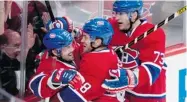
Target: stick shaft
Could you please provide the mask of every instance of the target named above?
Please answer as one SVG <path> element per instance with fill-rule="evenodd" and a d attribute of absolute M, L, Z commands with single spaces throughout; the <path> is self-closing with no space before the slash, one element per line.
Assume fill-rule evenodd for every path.
<path fill-rule="evenodd" d="M 55 18 L 50 5 L 49 1 L 45 0 L 47 1 L 45 1 L 49 14 L 52 21 L 53 22 L 55 22 Z"/>

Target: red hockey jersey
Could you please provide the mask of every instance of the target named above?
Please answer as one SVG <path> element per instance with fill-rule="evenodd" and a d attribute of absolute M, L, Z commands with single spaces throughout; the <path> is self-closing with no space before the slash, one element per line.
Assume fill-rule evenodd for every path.
<path fill-rule="evenodd" d="M 29 89 L 37 96 L 42 98 L 51 97 L 55 95 L 59 90 L 53 90 L 47 86 L 47 81 L 50 76 L 55 69 L 59 69 L 61 68 L 68 69 L 72 69 L 77 70 L 77 65 L 80 61 L 80 56 L 81 52 L 80 48 L 83 48 L 78 44 L 74 40 L 72 45 L 74 49 L 74 53 L 73 51 L 75 61 L 73 65 L 71 65 L 65 62 L 63 62 L 57 59 L 55 59 L 51 56 L 49 56 L 49 54 L 47 50 L 44 51 L 40 53 L 36 56 L 36 59 L 39 60 L 39 65 L 34 76 L 30 79 L 29 85 Z"/>
<path fill-rule="evenodd" d="M 98 102 L 105 102 L 103 101 L 108 102 L 108 100 L 115 102 L 117 102 L 117 99 L 112 97 L 104 96 L 105 91 L 101 86 L 102 82 L 103 83 L 104 79 L 109 78 L 109 69 L 117 69 L 118 67 L 118 60 L 117 56 L 113 50 L 109 49 L 104 50 L 96 52 L 92 52 L 84 54 L 80 54 L 82 53 L 82 47 L 78 45 L 73 45 L 75 49 L 74 54 L 79 53 L 79 56 L 74 56 L 78 59 L 77 63 L 79 62 L 80 64 L 79 69 L 75 68 L 75 67 L 63 62 L 54 60 L 53 58 L 48 56 L 48 52 L 46 51 L 43 53 L 39 54 L 38 58 L 41 60 L 38 68 L 36 74 L 31 80 L 29 86 L 29 87 L 33 93 L 37 96 L 45 98 L 47 97 L 51 97 L 50 100 L 53 101 L 57 102 L 61 101 L 70 102 L 74 101 L 79 102 L 90 100 L 94 100 Z M 57 89 L 58 90 L 53 90 L 47 86 L 47 81 L 49 77 L 54 69 L 59 69 L 61 68 L 67 68 L 67 69 L 71 68 L 79 71 L 86 81 L 80 89 L 75 90 L 70 87 L 69 88 L 73 91 L 66 91 L 66 88 L 61 90 Z M 81 99 L 77 99 L 77 96 L 80 96 Z M 82 59 L 81 60 L 78 58 L 82 57 Z M 68 97 L 70 97 L 71 100 L 70 101 Z"/>
<path fill-rule="evenodd" d="M 55 69 L 62 69 L 60 68 L 68 69 L 72 69 L 76 70 L 75 66 L 69 64 L 53 58 L 48 56 L 48 59 L 47 56 L 48 52 L 46 52 L 45 51 L 44 56 L 46 56 L 46 60 L 44 57 L 42 60 L 38 68 L 37 69 L 36 73 L 31 79 L 29 83 L 29 88 L 35 95 L 40 97 L 43 98 L 50 97 L 56 94 L 59 90 L 60 89 L 54 90 L 49 87 L 48 88 L 47 81 L 52 73 Z"/>
<path fill-rule="evenodd" d="M 134 49 L 139 52 L 138 57 L 138 58 L 140 62 L 137 68 L 136 69 L 139 76 L 138 79 L 138 84 L 134 89 L 130 91 L 126 91 L 126 98 L 131 102 L 165 102 L 165 95 L 166 97 L 165 91 L 166 91 L 165 87 L 166 85 L 164 63 L 163 59 L 165 50 L 165 35 L 162 29 L 160 27 L 159 29 L 152 33 L 142 40 L 141 40 L 132 46 L 131 48 Z M 133 30 L 130 36 L 128 36 L 124 33 L 119 30 L 117 22 L 114 18 L 110 18 L 109 20 L 112 25 L 114 29 L 114 35 L 110 45 L 115 46 L 121 46 L 126 44 L 133 40 L 140 35 L 154 26 L 153 24 L 150 24 L 145 21 L 142 22 L 140 26 L 139 26 Z"/>
<path fill-rule="evenodd" d="M 101 86 L 105 78 L 110 78 L 109 73 L 109 69 L 117 69 L 118 67 L 118 61 L 117 56 L 113 50 L 106 49 L 108 50 L 103 50 L 101 51 L 88 53 L 83 55 L 80 65 L 80 69 L 79 72 L 84 76 L 86 81 L 85 84 L 90 84 L 90 89 L 84 91 L 80 89 L 79 91 L 87 100 L 91 100 L 96 99 L 99 97 L 97 96 L 102 96 L 105 92 L 105 91 Z"/>
<path fill-rule="evenodd" d="M 104 99 L 103 96 L 106 91 L 101 86 L 103 82 L 106 78 L 110 78 L 109 74 L 109 70 L 112 69 L 117 69 L 118 67 L 118 60 L 117 56 L 114 51 L 110 49 L 105 49 L 107 50 L 97 51 L 96 53 L 96 51 L 83 54 L 80 64 L 80 69 L 78 70 L 85 79 L 85 82 L 80 89 L 74 90 L 70 88 L 71 89 L 66 89 L 61 91 L 59 95 L 62 98 L 59 100 L 63 100 L 65 102 L 83 102 L 90 101 L 101 102 L 101 99 L 98 98 L 102 98 L 103 102 L 110 102 L 106 100 L 109 100 L 115 102 L 117 101 L 117 98 L 110 98 Z M 78 95 L 78 99 L 77 97 Z M 114 100 L 116 101 L 113 101 Z"/>

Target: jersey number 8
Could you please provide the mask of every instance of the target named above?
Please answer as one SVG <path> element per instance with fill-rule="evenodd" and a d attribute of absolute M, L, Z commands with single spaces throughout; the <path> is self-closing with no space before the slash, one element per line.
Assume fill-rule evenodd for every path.
<path fill-rule="evenodd" d="M 87 81 L 80 89 L 81 92 L 84 93 L 88 91 L 91 87 L 91 86 Z"/>

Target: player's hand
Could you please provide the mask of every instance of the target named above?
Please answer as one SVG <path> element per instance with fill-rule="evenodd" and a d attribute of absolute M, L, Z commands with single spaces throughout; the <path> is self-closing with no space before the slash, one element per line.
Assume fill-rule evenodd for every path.
<path fill-rule="evenodd" d="M 70 81 L 69 85 L 75 89 L 80 89 L 80 88 L 85 81 L 84 77 L 78 72 L 77 71 L 76 76 L 71 80 L 73 81 Z"/>
<path fill-rule="evenodd" d="M 27 32 L 28 36 L 27 34 L 28 40 L 27 39 L 28 43 L 26 44 L 28 44 L 27 48 L 29 49 L 33 47 L 35 43 L 36 34 L 35 34 L 33 30 L 33 27 L 30 23 L 28 26 Z"/>
<path fill-rule="evenodd" d="M 109 72 L 110 76 L 114 78 L 112 79 L 105 79 L 104 83 L 102 85 L 103 88 L 107 90 L 106 91 L 110 92 L 111 93 L 115 93 L 120 92 L 126 90 L 128 90 L 134 88 L 137 84 L 137 76 L 130 70 L 128 70 L 120 68 L 121 69 L 111 70 Z"/>
<path fill-rule="evenodd" d="M 73 30 L 72 35 L 73 37 L 77 37 L 76 38 L 81 36 L 82 34 L 82 30 L 79 28 L 75 27 Z"/>
<path fill-rule="evenodd" d="M 74 70 L 69 69 L 69 70 L 61 68 L 62 69 L 56 70 L 54 71 L 48 80 L 48 86 L 53 89 L 57 89 L 67 85 L 70 84 L 74 83 L 73 82 L 77 84 L 78 82 L 78 84 L 82 84 L 84 82 L 84 78 L 83 80 L 81 76 L 81 79 L 80 76 L 78 72 Z"/>
<path fill-rule="evenodd" d="M 82 29 L 75 27 L 72 32 L 72 35 L 76 41 L 76 42 L 80 43 L 82 39 L 83 35 L 83 33 Z"/>
<path fill-rule="evenodd" d="M 48 31 L 54 28 L 57 28 L 66 30 L 71 33 L 73 29 L 73 21 L 69 18 L 65 16 L 63 17 L 57 17 L 55 18 L 55 22 L 52 22 L 50 19 L 46 24 L 46 28 Z"/>
<path fill-rule="evenodd" d="M 139 52 L 135 50 L 130 48 L 126 49 L 122 49 L 122 47 L 118 47 L 114 49 L 114 50 L 118 56 L 122 64 L 122 68 L 123 67 L 127 69 L 137 68 L 139 63 L 139 61 L 138 56 Z"/>

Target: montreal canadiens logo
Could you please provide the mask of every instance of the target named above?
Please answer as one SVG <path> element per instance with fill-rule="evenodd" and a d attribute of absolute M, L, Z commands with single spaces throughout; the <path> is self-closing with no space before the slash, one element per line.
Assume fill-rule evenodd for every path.
<path fill-rule="evenodd" d="M 128 69 L 135 68 L 137 67 L 139 62 L 138 63 L 138 58 L 139 52 L 136 50 L 128 48 L 128 50 L 127 48 L 124 52 L 122 49 L 117 49 L 116 52 L 117 53 L 120 60 L 122 64 L 122 66 Z"/>
<path fill-rule="evenodd" d="M 61 28 L 60 22 L 59 24 L 58 22 L 53 25 L 57 28 Z"/>
<path fill-rule="evenodd" d="M 150 11 L 153 5 L 155 5 L 155 1 L 144 1 L 144 4 L 142 16 L 141 18 L 145 18 L 153 16 L 152 15 L 151 11 Z"/>
<path fill-rule="evenodd" d="M 104 25 L 104 22 L 103 21 L 99 21 L 98 20 L 97 25 L 102 26 L 100 25 Z"/>
<path fill-rule="evenodd" d="M 51 38 L 55 38 L 56 36 L 56 34 L 52 33 L 48 36 Z"/>
<path fill-rule="evenodd" d="M 55 28 L 62 28 L 63 30 L 63 24 L 60 20 L 56 20 L 56 21 L 50 24 L 50 29 Z"/>

